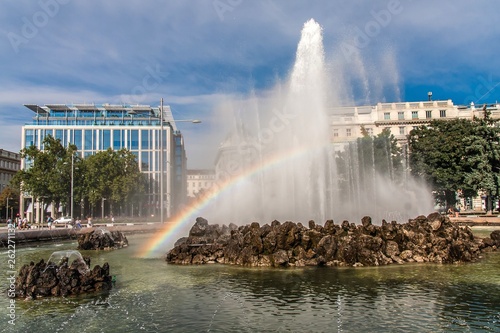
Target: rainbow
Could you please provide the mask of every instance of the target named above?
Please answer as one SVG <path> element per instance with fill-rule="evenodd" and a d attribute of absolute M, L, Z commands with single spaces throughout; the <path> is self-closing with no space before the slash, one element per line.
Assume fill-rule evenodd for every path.
<path fill-rule="evenodd" d="M 277 165 L 281 163 L 287 162 L 305 153 L 310 152 L 310 147 L 305 145 L 271 156 L 265 160 L 250 166 L 236 175 L 220 183 L 205 195 L 197 199 L 179 213 L 172 217 L 170 222 L 166 222 L 164 227 L 158 233 L 154 235 L 152 240 L 148 242 L 139 250 L 138 257 L 157 257 L 163 255 L 167 251 L 166 247 L 173 241 L 171 238 L 180 229 L 190 223 L 194 223 L 198 213 L 204 208 L 214 201 L 218 197 L 225 192 L 238 185 L 248 178 L 259 172 Z"/>

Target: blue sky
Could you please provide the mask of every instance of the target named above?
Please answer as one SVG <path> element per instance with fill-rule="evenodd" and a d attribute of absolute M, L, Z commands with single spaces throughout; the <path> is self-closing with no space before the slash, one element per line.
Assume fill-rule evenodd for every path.
<path fill-rule="evenodd" d="M 403 1 L 393 0 L 351 1 L 321 0 L 316 1 L 226 0 L 173 1 L 77 0 L 43 0 L 38 1 L 2 0 L 0 6 L 0 147 L 14 152 L 20 149 L 21 125 L 31 121 L 32 113 L 22 104 L 79 103 L 125 103 L 158 105 L 161 97 L 171 106 L 176 119 L 201 119 L 203 124 L 178 123 L 185 136 L 189 168 L 212 167 L 217 145 L 224 138 L 223 124 L 229 120 L 216 110 L 225 101 L 262 93 L 287 77 L 293 64 L 303 22 L 313 18 L 323 26 L 325 56 L 335 78 L 337 70 L 349 97 L 348 104 L 366 105 L 381 102 L 426 100 L 428 90 L 433 92 L 434 99 L 452 99 L 456 104 L 475 103 L 492 103 L 500 99 L 499 48 L 500 26 L 497 21 L 500 9 L 496 0 Z"/>

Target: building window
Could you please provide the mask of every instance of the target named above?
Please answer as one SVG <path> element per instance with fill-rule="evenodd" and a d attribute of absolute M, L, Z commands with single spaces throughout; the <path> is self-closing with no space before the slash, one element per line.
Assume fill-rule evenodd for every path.
<path fill-rule="evenodd" d="M 150 149 L 150 144 L 149 131 L 147 130 L 141 130 L 141 148 L 144 149 Z"/>
<path fill-rule="evenodd" d="M 129 149 L 134 150 L 138 150 L 139 146 L 139 131 L 137 130 L 131 130 L 130 132 Z"/>
<path fill-rule="evenodd" d="M 398 120 L 404 120 L 404 111 L 400 111 L 399 113 L 398 111 Z"/>
<path fill-rule="evenodd" d="M 446 110 L 440 110 L 440 117 L 442 118 L 446 118 Z"/>
<path fill-rule="evenodd" d="M 390 120 L 390 112 L 385 112 L 384 115 L 384 120 Z"/>
<path fill-rule="evenodd" d="M 339 136 L 339 132 L 338 129 L 333 129 L 333 137 L 338 137 Z"/>
<path fill-rule="evenodd" d="M 75 144 L 78 150 L 82 150 L 82 130 L 74 130 L 74 140 L 73 144 Z"/>
<path fill-rule="evenodd" d="M 92 130 L 85 130 L 84 133 L 84 150 L 85 150 L 89 151 L 92 150 Z"/>
<path fill-rule="evenodd" d="M 426 113 L 426 118 L 428 119 L 432 118 L 432 111 L 431 110 L 427 110 Z"/>
<path fill-rule="evenodd" d="M 405 135 L 405 127 L 403 126 L 401 127 L 399 127 L 399 134 L 401 135 Z"/>
<path fill-rule="evenodd" d="M 101 141 L 102 145 L 102 150 L 106 150 L 111 147 L 111 131 L 109 130 L 103 130 L 102 133 L 102 137 Z"/>
<path fill-rule="evenodd" d="M 349 137 L 351 136 L 351 129 L 346 129 L 346 136 Z"/>
<path fill-rule="evenodd" d="M 418 111 L 412 111 L 412 119 L 418 119 Z"/>
<path fill-rule="evenodd" d="M 366 128 L 366 131 L 369 136 L 373 136 L 373 128 Z"/>

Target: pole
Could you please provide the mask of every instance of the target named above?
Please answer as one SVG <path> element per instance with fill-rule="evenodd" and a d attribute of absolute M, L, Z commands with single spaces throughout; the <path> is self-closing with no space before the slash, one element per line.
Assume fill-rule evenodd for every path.
<path fill-rule="evenodd" d="M 161 98 L 160 105 L 160 222 L 163 223 L 164 221 L 164 156 L 163 137 L 164 133 L 163 132 L 163 119 L 164 115 L 163 110 L 163 98 Z"/>
<path fill-rule="evenodd" d="M 72 154 L 71 165 L 71 217 L 71 222 L 73 222 L 74 208 L 74 154 Z"/>
<path fill-rule="evenodd" d="M 9 206 L 9 196 L 7 196 L 6 211 L 6 220 L 10 219 L 9 218 L 9 210 L 8 212 Z"/>

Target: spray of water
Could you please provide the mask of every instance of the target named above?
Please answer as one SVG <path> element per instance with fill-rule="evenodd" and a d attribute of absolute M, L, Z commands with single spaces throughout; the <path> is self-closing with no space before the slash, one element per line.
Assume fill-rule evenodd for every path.
<path fill-rule="evenodd" d="M 341 92 L 337 89 L 338 77 L 328 71 L 325 59 L 321 26 L 312 19 L 305 23 L 297 49 L 295 62 L 288 80 L 260 96 L 254 95 L 238 105 L 234 123 L 234 129 L 221 145 L 216 163 L 216 174 L 220 183 L 229 179 L 240 179 L 235 185 L 222 192 L 203 215 L 217 223 L 246 223 L 253 221 L 267 223 L 275 219 L 306 222 L 311 219 L 321 222 L 327 219 L 358 221 L 363 215 L 369 215 L 377 219 L 399 219 L 429 212 L 432 207 L 427 189 L 406 178 L 404 182 L 389 173 L 382 175 L 372 170 L 370 176 L 362 175 L 366 168 L 359 168 L 361 161 L 364 165 L 371 159 L 375 164 L 374 150 L 367 156 L 359 156 L 356 147 L 340 148 L 352 152 L 344 159 L 341 174 L 330 137 L 329 108 L 333 105 L 342 105 Z M 277 156 L 283 156 L 278 163 L 269 163 Z M 364 92 L 370 93 L 367 85 Z"/>

